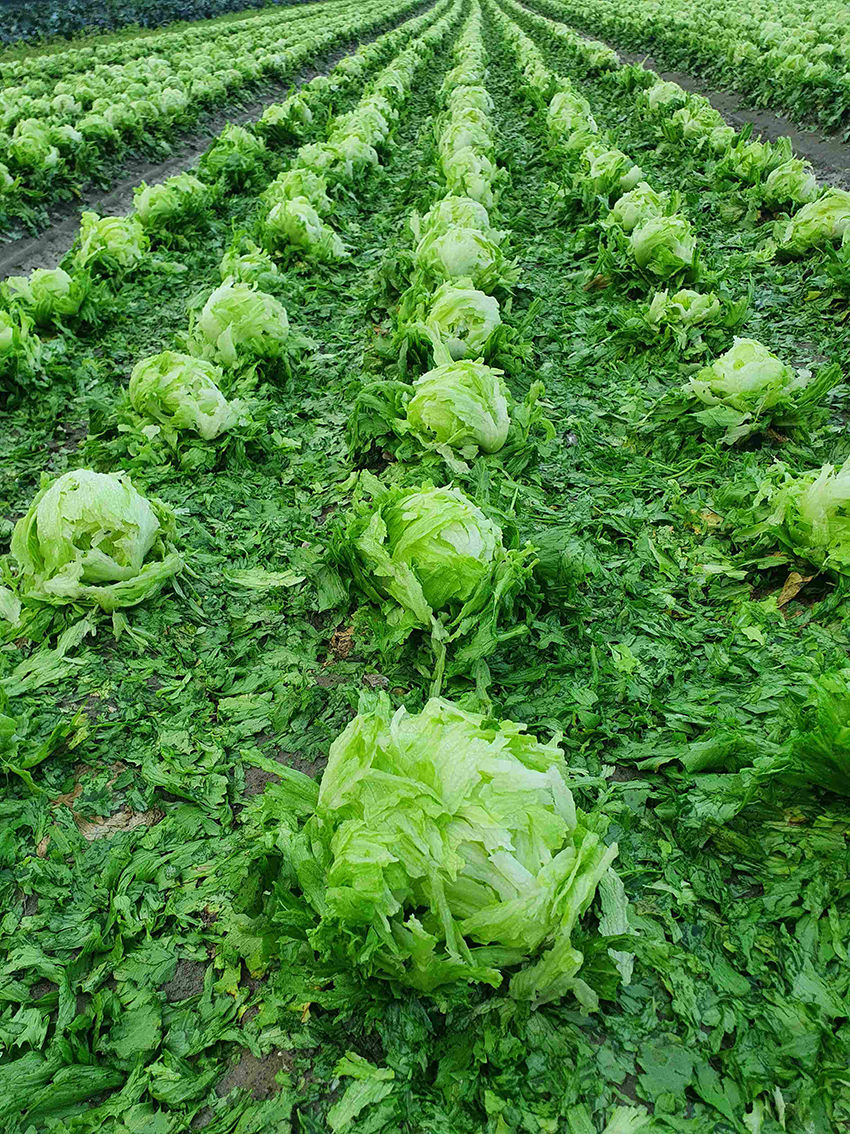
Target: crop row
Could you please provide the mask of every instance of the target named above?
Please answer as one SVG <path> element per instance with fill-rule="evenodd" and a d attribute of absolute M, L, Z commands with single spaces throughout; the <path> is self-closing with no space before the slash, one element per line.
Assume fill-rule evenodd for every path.
<path fill-rule="evenodd" d="M 156 142 L 190 126 L 205 110 L 232 99 L 249 86 L 265 80 L 284 80 L 317 54 L 381 26 L 414 7 L 410 2 L 383 6 L 364 15 L 361 7 L 344 0 L 327 5 L 303 6 L 236 24 L 222 25 L 205 38 L 200 30 L 164 34 L 139 46 L 130 44 L 109 63 L 93 59 L 85 71 L 74 71 L 56 81 L 48 65 L 0 94 L 0 226 L 17 217 L 33 220 L 33 207 L 70 195 L 81 182 L 102 177 L 130 150 L 155 146 Z M 56 66 L 75 53 L 70 51 L 52 61 Z"/>
<path fill-rule="evenodd" d="M 612 4 L 589 0 L 564 5 L 560 0 L 536 0 L 533 6 L 604 36 L 619 47 L 655 53 L 668 67 L 692 68 L 714 82 L 743 93 L 760 104 L 789 111 L 799 119 L 834 128 L 846 121 L 850 106 L 850 44 L 846 16 L 840 3 L 814 4 L 767 0 L 743 10 L 730 0 L 707 11 L 692 0 L 678 0 L 673 4 L 644 0 L 632 5 L 622 0 Z"/>

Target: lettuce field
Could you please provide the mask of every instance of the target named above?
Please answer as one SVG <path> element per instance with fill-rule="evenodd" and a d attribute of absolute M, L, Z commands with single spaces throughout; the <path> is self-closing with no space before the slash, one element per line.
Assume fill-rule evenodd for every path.
<path fill-rule="evenodd" d="M 850 1130 L 850 161 L 846 156 L 850 26 L 839 2 L 694 5 L 691 0 L 328 0 L 235 12 L 229 1 L 126 9 L 80 3 L 0 51 L 0 1130 L 8 1134 L 822 1134 Z M 707 82 L 759 109 L 759 129 L 715 108 Z M 95 23 L 112 29 L 69 41 L 48 38 Z"/>

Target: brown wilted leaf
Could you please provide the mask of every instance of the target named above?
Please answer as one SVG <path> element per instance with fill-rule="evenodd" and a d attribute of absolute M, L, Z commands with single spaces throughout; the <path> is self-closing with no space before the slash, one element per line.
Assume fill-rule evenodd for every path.
<path fill-rule="evenodd" d="M 82 792 L 82 784 L 78 780 L 75 784 L 71 792 L 57 796 L 52 802 L 52 806 L 66 806 L 73 811 L 73 804 Z"/>
<path fill-rule="evenodd" d="M 329 664 L 333 660 L 343 660 L 349 657 L 354 647 L 354 633 L 352 625 L 344 628 L 338 628 L 334 631 L 329 647 L 331 656 L 325 664 Z"/>
<path fill-rule="evenodd" d="M 164 812 L 156 808 L 152 808 L 142 812 L 135 812 L 128 808 L 125 808 L 115 814 L 106 818 L 99 818 L 92 821 L 77 820 L 78 829 L 87 841 L 93 841 L 100 838 L 107 837 L 123 831 L 129 831 L 141 826 L 151 826 L 164 819 Z"/>
<path fill-rule="evenodd" d="M 797 596 L 798 592 L 815 576 L 804 576 L 793 570 L 789 575 L 784 584 L 777 600 L 777 605 L 781 608 Z"/>
<path fill-rule="evenodd" d="M 367 674 L 362 677 L 362 683 L 372 690 L 383 688 L 387 688 L 389 684 L 388 678 L 380 674 Z"/>
<path fill-rule="evenodd" d="M 38 858 L 45 858 L 50 840 L 49 836 L 44 836 L 37 845 L 36 852 Z"/>
<path fill-rule="evenodd" d="M 604 289 L 611 285 L 612 280 L 610 276 L 603 274 L 598 274 L 590 280 L 584 285 L 585 292 Z"/>

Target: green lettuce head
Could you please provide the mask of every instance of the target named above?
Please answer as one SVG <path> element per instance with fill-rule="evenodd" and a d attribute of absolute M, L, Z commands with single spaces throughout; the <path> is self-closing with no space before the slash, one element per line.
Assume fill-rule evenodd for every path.
<path fill-rule="evenodd" d="M 767 519 L 743 535 L 747 537 L 767 533 L 775 535 L 783 545 L 800 557 L 823 569 L 831 569 L 841 574 L 850 574 L 850 459 L 837 469 L 830 464 L 796 477 L 784 469 L 780 482 L 770 481 L 762 486 L 757 503 L 766 499 L 771 512 Z"/>
<path fill-rule="evenodd" d="M 426 327 L 436 353 L 440 356 L 446 353 L 454 360 L 480 357 L 489 345 L 493 334 L 501 324 L 498 300 L 471 286 L 471 281 L 461 280 L 455 283 L 446 281 L 434 294 L 426 318 Z"/>
<path fill-rule="evenodd" d="M 35 269 L 29 277 L 10 277 L 4 282 L 4 287 L 12 301 L 18 302 L 29 311 L 36 323 L 41 326 L 78 314 L 89 292 L 88 280 L 84 277 L 73 277 L 60 268 L 50 269 Z"/>
<path fill-rule="evenodd" d="M 629 238 L 629 244 L 632 255 L 638 267 L 660 278 L 669 278 L 693 265 L 696 248 L 696 238 L 688 220 L 679 213 L 668 216 L 654 216 L 640 223 L 632 232 Z"/>
<path fill-rule="evenodd" d="M 636 187 L 643 179 L 643 172 L 627 155 L 617 148 L 610 148 L 600 142 L 591 142 L 585 149 L 582 156 L 581 182 L 589 188 L 593 194 L 607 197 L 614 193 L 619 195 Z"/>
<path fill-rule="evenodd" d="M 223 284 L 210 295 L 197 321 L 203 351 L 224 365 L 235 366 L 238 362 L 280 358 L 285 354 L 289 330 L 287 311 L 277 299 L 248 285 L 234 282 Z"/>
<path fill-rule="evenodd" d="M 720 300 L 713 292 L 703 294 L 691 289 L 682 289 L 670 295 L 665 289 L 656 293 L 650 304 L 647 317 L 652 325 L 679 325 L 690 326 L 714 322 L 723 316 Z"/>
<path fill-rule="evenodd" d="M 590 141 L 592 136 L 598 133 L 598 127 L 591 114 L 588 101 L 571 90 L 562 90 L 555 93 L 549 104 L 548 111 L 548 125 L 550 132 L 555 139 L 566 144 L 568 148 L 573 148 L 572 138 L 584 144 Z"/>
<path fill-rule="evenodd" d="M 690 388 L 699 399 L 710 404 L 718 400 L 737 409 L 753 412 L 768 409 L 781 400 L 798 381 L 795 371 L 759 342 L 745 338 L 735 338 L 734 346 L 690 379 Z"/>
<path fill-rule="evenodd" d="M 218 385 L 223 376 L 220 370 L 209 362 L 172 351 L 165 352 L 139 362 L 133 369 L 129 384 L 129 398 L 136 411 L 173 430 L 193 430 L 206 440 L 212 440 L 230 428 L 238 418 L 238 410 L 226 400 Z"/>
<path fill-rule="evenodd" d="M 109 274 L 129 271 L 139 266 L 144 260 L 148 252 L 149 241 L 140 222 L 135 217 L 99 217 L 95 212 L 83 212 L 79 238 L 73 257 L 74 266 L 81 269 L 90 268 Z"/>
<path fill-rule="evenodd" d="M 330 168 L 342 179 L 348 181 L 352 180 L 358 172 L 370 167 L 378 166 L 379 162 L 377 151 L 366 141 L 356 133 L 349 133 L 334 139 L 332 143 L 335 155 L 335 160 Z"/>
<path fill-rule="evenodd" d="M 141 496 L 125 474 L 104 474 L 85 469 L 68 472 L 40 489 L 26 515 L 16 523 L 11 542 L 11 555 L 19 566 L 18 585 L 23 598 L 55 605 L 75 603 L 98 606 L 107 611 L 138 604 L 160 589 L 163 583 L 182 569 L 182 562 L 173 545 L 175 526 L 173 514 L 159 501 Z"/>
<path fill-rule="evenodd" d="M 640 224 L 653 217 L 661 216 L 669 206 L 669 194 L 656 192 L 647 182 L 641 181 L 633 189 L 619 197 L 611 209 L 606 220 L 607 225 L 616 224 L 626 233 L 630 233 Z"/>
<path fill-rule="evenodd" d="M 25 313 L 17 312 L 9 312 L 0 308 L 0 393 L 4 391 L 5 379 L 20 378 L 28 373 L 39 361 L 41 354 L 41 343 L 37 336 L 32 333 L 32 322 Z"/>
<path fill-rule="evenodd" d="M 307 101 L 300 95 L 294 94 L 281 103 L 273 104 L 267 107 L 257 123 L 256 128 L 258 133 L 271 144 L 278 147 L 301 138 L 313 120 L 313 114 Z"/>
<path fill-rule="evenodd" d="M 467 197 L 450 195 L 437 202 L 420 220 L 417 216 L 411 223 L 415 236 L 420 239 L 430 236 L 437 236 L 458 228 L 476 230 L 484 234 L 498 244 L 504 235 L 490 228 L 489 215 L 487 209 L 479 202 Z"/>
<path fill-rule="evenodd" d="M 281 248 L 289 244 L 321 261 L 331 261 L 343 258 L 346 254 L 346 249 L 339 234 L 329 225 L 325 223 L 309 200 L 304 197 L 295 197 L 272 206 L 264 221 L 264 238 L 272 248 Z"/>
<path fill-rule="evenodd" d="M 776 238 L 781 250 L 790 253 L 798 254 L 839 241 L 850 228 L 850 191 L 830 188 L 819 198 L 805 205 L 789 219 L 777 222 Z"/>
<path fill-rule="evenodd" d="M 574 993 L 587 1009 L 596 1005 L 596 994 L 578 975 L 584 959 L 572 936 L 618 852 L 616 844 L 606 845 L 604 819 L 576 808 L 563 755 L 557 743 L 539 742 L 518 722 L 487 719 L 440 698 L 430 699 L 420 714 L 395 711 L 383 694 L 357 716 L 331 746 L 314 813 L 301 832 L 298 861 L 304 865 L 303 888 L 316 907 L 321 921 L 308 935 L 318 952 L 370 975 L 390 979 L 427 994 L 461 983 L 500 986 L 508 977 L 511 996 L 540 1003 Z M 625 898 L 619 886 L 618 900 L 625 919 Z"/>
<path fill-rule="evenodd" d="M 687 389 L 691 395 L 708 408 L 697 413 L 696 418 L 709 428 L 725 428 L 724 442 L 733 443 L 772 423 L 788 427 L 807 425 L 823 415 L 822 399 L 841 377 L 838 367 L 825 368 L 815 379 L 809 370 L 796 371 L 756 340 L 736 338 L 733 347 L 691 378 Z"/>
<path fill-rule="evenodd" d="M 458 361 L 439 366 L 420 377 L 414 385 L 414 395 L 407 407 L 407 421 L 414 430 L 435 440 L 437 444 L 455 448 L 476 447 L 486 453 L 497 452 L 505 443 L 510 425 L 507 392 L 501 372 L 480 362 Z"/>
<path fill-rule="evenodd" d="M 441 162 L 448 189 L 452 195 L 469 197 L 490 209 L 494 203 L 494 188 L 499 172 L 488 156 L 470 147 L 465 147 L 445 155 Z"/>
<path fill-rule="evenodd" d="M 645 92 L 646 105 L 654 113 L 663 107 L 669 109 L 674 104 L 682 105 L 687 99 L 687 93 L 679 84 L 669 81 L 659 80 Z"/>
<path fill-rule="evenodd" d="M 458 489 L 426 487 L 421 489 L 391 490 L 378 500 L 378 506 L 365 524 L 355 525 L 354 547 L 375 590 L 393 599 L 416 615 L 421 624 L 429 625 L 433 612 L 464 605 L 490 580 L 497 558 L 504 554 L 499 528 Z"/>
<path fill-rule="evenodd" d="M 221 183 L 230 188 L 243 188 L 264 178 L 265 161 L 268 151 L 263 140 L 240 125 L 228 124 L 199 161 L 199 171 L 204 180 L 210 183 Z"/>
<path fill-rule="evenodd" d="M 490 291 L 517 278 L 512 265 L 508 264 L 498 245 L 477 229 L 454 227 L 442 232 L 431 232 L 422 238 L 415 250 L 415 260 L 421 268 L 442 280 L 469 279 L 477 289 Z"/>
<path fill-rule="evenodd" d="M 273 181 L 262 195 L 262 200 L 270 207 L 276 204 L 298 198 L 306 198 L 319 214 L 329 213 L 333 205 L 327 194 L 327 181 L 325 177 L 309 169 L 296 166 L 280 175 Z"/>
<path fill-rule="evenodd" d="M 817 179 L 810 164 L 802 160 L 792 158 L 782 163 L 770 172 L 764 182 L 762 189 L 762 198 L 765 203 L 771 205 L 796 204 L 802 205 L 812 201 L 817 197 L 819 190 Z"/>
<path fill-rule="evenodd" d="M 279 283 L 279 270 L 272 258 L 262 249 L 250 240 L 243 239 L 238 241 L 226 251 L 218 268 L 222 282 L 237 282 L 247 284 L 254 284 L 262 288 Z"/>
<path fill-rule="evenodd" d="M 208 212 L 211 198 L 210 188 L 190 173 L 183 173 L 158 184 L 149 186 L 143 183 L 134 191 L 134 210 L 146 231 L 159 231 L 197 220 Z"/>

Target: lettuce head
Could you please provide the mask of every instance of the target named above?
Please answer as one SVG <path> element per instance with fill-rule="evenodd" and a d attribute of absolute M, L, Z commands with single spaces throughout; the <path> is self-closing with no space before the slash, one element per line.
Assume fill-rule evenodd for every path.
<path fill-rule="evenodd" d="M 433 295 L 425 321 L 427 330 L 435 348 L 448 353 L 453 360 L 480 357 L 489 344 L 493 334 L 501 324 L 499 304 L 495 298 L 475 288 L 470 280 L 443 283 Z"/>
<path fill-rule="evenodd" d="M 790 219 L 777 221 L 776 237 L 780 250 L 793 254 L 799 254 L 837 242 L 850 230 L 850 192 L 831 187 L 815 200 L 804 205 Z"/>
<path fill-rule="evenodd" d="M 81 269 L 89 268 L 108 274 L 130 271 L 140 265 L 145 259 L 149 246 L 148 238 L 139 220 L 134 217 L 99 217 L 96 213 L 87 211 L 82 214 L 80 231 L 73 257 L 74 266 Z"/>
<path fill-rule="evenodd" d="M 223 284 L 212 292 L 198 318 L 197 326 L 203 351 L 222 364 L 232 366 L 239 362 L 280 358 L 285 354 L 289 335 L 289 322 L 286 310 L 276 298 L 247 284 L 230 282 Z"/>
<path fill-rule="evenodd" d="M 139 362 L 132 371 L 129 384 L 129 398 L 136 411 L 173 430 L 193 430 L 205 440 L 212 440 L 233 426 L 238 418 L 238 409 L 227 401 L 218 385 L 223 376 L 220 370 L 210 362 L 172 351 L 166 351 Z"/>
<path fill-rule="evenodd" d="M 19 303 L 30 313 L 36 324 L 44 326 L 61 319 L 77 316 L 89 293 L 89 282 L 84 274 L 72 276 L 61 268 L 48 269 L 35 269 L 29 277 L 8 277 L 3 285 L 11 301 Z"/>
<path fill-rule="evenodd" d="M 160 589 L 164 582 L 181 570 L 182 562 L 173 545 L 175 524 L 172 512 L 161 502 L 141 496 L 124 473 L 108 474 L 81 469 L 66 473 L 40 489 L 26 515 L 17 522 L 11 539 L 11 555 L 19 567 L 18 584 L 22 598 L 54 605 L 73 603 L 94 605 L 108 611 L 140 603 Z"/>
<path fill-rule="evenodd" d="M 420 713 L 394 710 L 385 694 L 367 704 L 332 745 L 313 814 L 297 837 L 302 888 L 319 916 L 318 926 L 307 934 L 316 951 L 345 966 L 437 996 L 454 984 L 508 985 L 511 997 L 540 1003 L 573 993 L 587 1009 L 596 1005 L 596 994 L 579 976 L 584 958 L 573 936 L 617 854 L 616 844 L 606 845 L 604 816 L 579 811 L 572 795 L 567 765 L 558 743 L 539 741 L 516 721 L 487 719 L 440 698 L 431 698 Z"/>
<path fill-rule="evenodd" d="M 407 406 L 407 421 L 415 431 L 435 440 L 437 444 L 462 449 L 469 446 L 487 453 L 497 452 L 505 443 L 510 425 L 507 392 L 501 372 L 478 361 L 457 361 L 438 366 L 420 377 L 415 383 L 413 396 Z"/>

